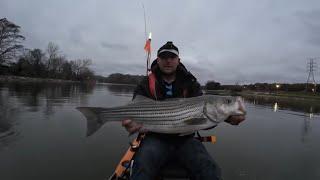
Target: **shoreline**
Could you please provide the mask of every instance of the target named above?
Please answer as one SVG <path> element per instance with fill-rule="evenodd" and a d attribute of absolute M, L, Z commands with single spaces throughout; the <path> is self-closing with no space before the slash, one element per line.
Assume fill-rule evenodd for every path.
<path fill-rule="evenodd" d="M 270 93 L 266 92 L 257 92 L 253 91 L 248 92 L 244 91 L 245 92 L 239 92 L 239 95 L 246 97 L 245 96 L 265 97 L 269 97 L 283 99 L 290 99 L 303 100 L 320 101 L 320 95 L 318 94 L 307 93 L 301 92 L 274 92 Z"/>
<path fill-rule="evenodd" d="M 251 91 L 233 92 L 229 90 L 203 90 L 206 92 L 210 94 L 223 95 L 231 95 L 248 96 L 263 97 L 282 98 L 290 98 L 294 99 L 307 100 L 320 101 L 320 95 L 319 93 L 315 94 L 302 92 L 281 92 L 283 91 L 277 92 L 267 92 Z"/>
<path fill-rule="evenodd" d="M 60 79 L 38 78 L 32 77 L 20 76 L 4 75 L 0 75 L 0 83 L 79 83 L 79 81 L 66 80 Z"/>
<path fill-rule="evenodd" d="M 302 92 L 285 92 L 281 91 L 277 92 L 268 92 L 250 91 L 234 92 L 230 90 L 207 90 L 203 89 L 204 92 L 208 94 L 222 95 L 230 95 L 251 96 L 267 97 L 282 98 L 290 98 L 306 100 L 306 99 L 311 100 L 315 100 L 320 101 L 320 94 L 318 93 L 315 94 Z M 22 76 L 4 75 L 0 75 L 0 83 L 81 83 L 80 81 L 76 81 L 60 79 L 39 78 Z M 97 84 L 105 84 L 118 85 L 122 85 L 137 86 L 133 84 L 117 83 L 101 83 L 97 82 Z"/>

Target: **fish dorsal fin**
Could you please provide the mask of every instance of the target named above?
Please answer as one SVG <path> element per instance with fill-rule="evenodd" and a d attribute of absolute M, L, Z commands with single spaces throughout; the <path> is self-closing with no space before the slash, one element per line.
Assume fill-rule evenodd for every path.
<path fill-rule="evenodd" d="M 133 98 L 133 103 L 142 102 L 154 102 L 154 100 L 150 98 L 140 95 L 136 95 L 134 99 Z"/>

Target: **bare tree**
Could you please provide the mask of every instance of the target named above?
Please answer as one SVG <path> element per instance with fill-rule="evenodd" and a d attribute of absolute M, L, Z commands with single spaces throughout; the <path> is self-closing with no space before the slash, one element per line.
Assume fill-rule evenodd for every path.
<path fill-rule="evenodd" d="M 59 73 L 62 73 L 63 69 L 63 65 L 67 60 L 65 56 L 61 55 L 59 49 L 58 45 L 54 44 L 53 42 L 49 42 L 48 46 L 46 52 L 47 50 L 48 56 L 47 67 L 47 71 L 50 73 L 49 76 L 57 78 L 59 75 Z"/>
<path fill-rule="evenodd" d="M 48 44 L 46 52 L 48 53 L 47 69 L 48 71 L 52 71 L 50 70 L 54 69 L 55 64 L 54 62 L 57 57 L 58 57 L 59 49 L 58 45 L 54 44 L 53 42 L 49 42 L 49 44 Z"/>
<path fill-rule="evenodd" d="M 9 21 L 5 18 L 1 18 L 3 19 L 0 19 L 0 64 L 11 60 L 16 56 L 16 52 L 24 47 L 20 44 L 25 38 L 24 36 L 20 35 L 20 26 L 17 25 Z"/>
<path fill-rule="evenodd" d="M 76 75 L 80 75 L 82 71 L 84 71 L 92 64 L 92 60 L 90 59 L 78 59 L 70 62 L 71 64 L 72 70 L 75 74 Z"/>
<path fill-rule="evenodd" d="M 81 59 L 79 60 L 80 62 L 80 74 L 82 72 L 86 72 L 91 64 L 92 64 L 92 60 L 90 59 Z"/>
<path fill-rule="evenodd" d="M 64 79 L 72 79 L 72 74 L 73 76 L 72 69 L 71 63 L 70 63 L 67 61 L 65 61 L 62 66 L 62 70 L 61 77 Z"/>
<path fill-rule="evenodd" d="M 88 79 L 93 77 L 94 75 L 93 71 L 89 69 L 89 67 L 92 63 L 92 60 L 90 59 L 78 59 L 76 60 L 70 61 L 71 69 L 75 79 L 79 80 L 83 80 Z"/>
<path fill-rule="evenodd" d="M 46 75 L 44 73 L 45 70 L 44 65 L 45 67 L 44 63 L 45 55 L 41 50 L 42 49 L 35 49 L 31 51 L 30 50 L 30 54 L 32 62 L 29 63 L 33 66 L 34 74 L 37 76 L 42 76 Z"/>
<path fill-rule="evenodd" d="M 59 52 L 59 48 L 58 45 L 54 44 L 53 42 L 49 42 L 47 48 L 47 52 L 49 56 L 49 59 L 53 59 L 57 57 L 58 57 Z"/>

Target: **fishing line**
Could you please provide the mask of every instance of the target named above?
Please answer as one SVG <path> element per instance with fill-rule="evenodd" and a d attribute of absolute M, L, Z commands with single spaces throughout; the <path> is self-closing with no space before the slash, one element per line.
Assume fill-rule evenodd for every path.
<path fill-rule="evenodd" d="M 150 68 L 151 64 L 150 66 L 151 52 L 151 32 L 150 32 L 148 37 L 147 30 L 147 20 L 146 9 L 143 2 L 141 1 L 142 6 L 143 10 L 144 20 L 145 39 L 146 43 L 144 48 L 146 51 L 146 60 L 147 58 L 146 67 L 146 74 L 148 77 L 150 70 L 151 72 Z"/>
<path fill-rule="evenodd" d="M 141 1 L 144 15 L 144 21 L 145 35 L 145 39 L 147 39 L 147 30 L 146 17 L 145 8 L 143 2 L 142 3 Z"/>

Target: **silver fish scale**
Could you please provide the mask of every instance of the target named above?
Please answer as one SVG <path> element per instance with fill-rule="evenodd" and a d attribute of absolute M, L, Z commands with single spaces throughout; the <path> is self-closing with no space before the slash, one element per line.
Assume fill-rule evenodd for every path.
<path fill-rule="evenodd" d="M 189 105 L 187 104 L 193 104 L 195 103 L 176 102 L 174 103 L 167 103 L 169 104 L 161 103 L 157 103 L 143 104 L 139 103 L 135 104 L 132 104 L 125 106 L 114 108 L 112 108 L 108 109 L 108 112 L 116 112 L 133 111 L 147 111 L 149 110 L 154 111 L 156 108 L 156 110 L 160 110 L 164 111 L 168 109 L 177 108 L 179 109 L 184 107 L 187 106 Z"/>
<path fill-rule="evenodd" d="M 185 103 L 181 104 L 181 102 L 173 102 L 175 103 L 170 103 L 165 106 L 159 108 L 158 103 L 154 103 L 150 103 L 147 109 L 143 109 L 139 103 L 139 108 L 135 108 L 136 106 L 131 106 L 130 110 L 128 107 L 113 109 L 109 109 L 109 111 L 105 111 L 101 112 L 101 118 L 109 118 L 116 119 L 120 121 L 124 119 L 131 119 L 137 122 L 140 122 L 144 124 L 161 125 L 173 125 L 184 124 L 183 122 L 193 117 L 200 117 L 203 113 L 203 107 L 204 103 L 202 102 L 196 104 L 194 103 Z M 152 105 L 153 104 L 153 107 L 149 107 Z"/>
<path fill-rule="evenodd" d="M 174 125 L 185 124 L 184 122 L 189 119 L 196 117 L 200 117 L 203 113 L 203 108 L 202 106 L 198 106 L 196 107 L 192 107 L 181 110 L 176 110 L 178 111 L 168 113 L 163 115 L 163 113 L 160 117 L 150 118 L 144 118 L 146 119 L 144 123 L 144 124 L 157 125 Z M 140 117 L 137 121 L 141 121 Z M 160 119 L 161 121 L 158 120 Z"/>
<path fill-rule="evenodd" d="M 242 104 L 234 104 L 242 102 L 237 99 L 232 97 L 226 97 L 210 95 L 197 96 L 199 97 L 179 99 L 170 99 L 163 101 L 153 101 L 139 96 L 131 103 L 124 106 L 108 108 L 94 107 L 77 107 L 77 109 L 83 113 L 87 119 L 87 135 L 90 136 L 96 131 L 105 123 L 109 121 L 122 121 L 126 119 L 132 119 L 134 122 L 141 123 L 147 131 L 162 133 L 177 133 L 184 134 L 200 130 L 206 129 L 213 126 L 227 118 L 229 115 L 236 114 L 241 114 L 246 113 L 241 111 L 241 109 L 237 110 L 234 108 L 241 107 Z M 208 107 L 211 110 L 205 111 Z"/>
<path fill-rule="evenodd" d="M 100 113 L 114 113 L 133 112 L 142 112 L 144 113 L 148 111 L 153 111 L 151 112 L 160 111 L 166 111 L 174 109 L 183 109 L 187 106 L 193 105 L 193 103 L 179 103 L 175 102 L 177 103 L 167 103 L 169 104 L 160 103 L 140 104 L 142 103 L 132 104 L 125 106 L 114 108 L 108 108 L 108 110 L 107 111 L 103 111 Z"/>
<path fill-rule="evenodd" d="M 160 111 L 165 111 L 169 109 L 181 109 L 186 107 L 187 106 L 191 106 L 195 104 L 202 103 L 204 103 L 203 102 L 205 98 L 201 96 L 200 97 L 186 98 L 182 100 L 177 99 L 177 100 L 172 99 L 165 101 L 144 101 L 130 104 L 125 106 L 113 108 L 109 108 L 108 111 L 109 112 L 118 112 L 116 113 L 127 111 L 127 112 L 132 111 L 149 111 L 147 110 L 153 111 L 156 109 Z"/>

